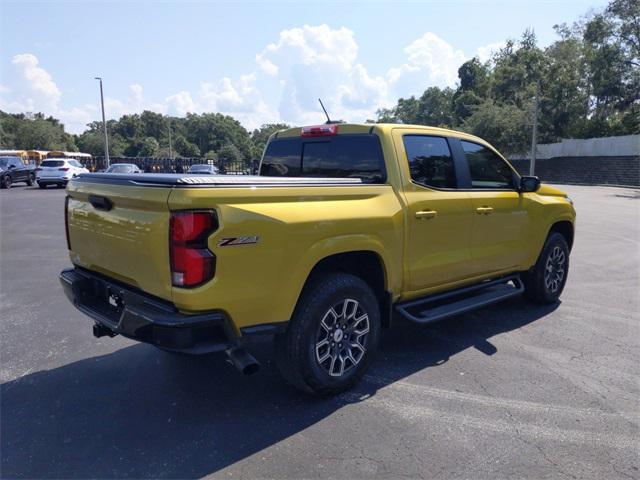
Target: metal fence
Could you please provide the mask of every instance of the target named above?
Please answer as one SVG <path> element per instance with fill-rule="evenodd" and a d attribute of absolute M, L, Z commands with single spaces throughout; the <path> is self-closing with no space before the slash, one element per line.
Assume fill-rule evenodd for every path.
<path fill-rule="evenodd" d="M 221 174 L 225 174 L 248 175 L 257 173 L 258 164 L 257 160 L 248 161 L 232 162 L 216 159 L 190 158 L 172 158 L 138 157 L 116 157 L 110 156 L 110 163 L 129 163 L 137 165 L 143 171 L 149 173 L 183 173 L 187 172 L 190 166 L 196 164 L 206 164 L 216 166 Z M 82 163 L 92 172 L 99 172 L 106 168 L 105 157 L 94 157 Z"/>

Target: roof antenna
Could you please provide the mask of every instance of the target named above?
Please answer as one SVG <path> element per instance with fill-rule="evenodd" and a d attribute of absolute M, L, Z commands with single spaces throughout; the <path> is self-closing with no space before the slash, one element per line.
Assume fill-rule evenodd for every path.
<path fill-rule="evenodd" d="M 318 98 L 318 100 L 327 118 L 327 120 L 326 124 L 331 124 L 333 123 L 330 118 L 320 98 Z"/>

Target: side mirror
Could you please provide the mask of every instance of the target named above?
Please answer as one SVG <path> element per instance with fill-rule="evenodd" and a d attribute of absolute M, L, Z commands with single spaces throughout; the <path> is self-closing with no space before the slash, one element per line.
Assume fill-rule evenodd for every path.
<path fill-rule="evenodd" d="M 10 170 L 15 169 L 16 167 L 16 166 L 12 164 L 13 165 L 9 165 L 8 168 Z"/>
<path fill-rule="evenodd" d="M 540 186 L 540 179 L 535 176 L 522 176 L 520 179 L 520 192 L 534 192 L 538 190 Z"/>

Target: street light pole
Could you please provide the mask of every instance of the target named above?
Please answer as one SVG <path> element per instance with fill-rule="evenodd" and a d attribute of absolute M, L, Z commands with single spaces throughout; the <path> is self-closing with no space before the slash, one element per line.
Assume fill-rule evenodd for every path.
<path fill-rule="evenodd" d="M 100 94 L 101 102 L 102 116 L 104 136 L 105 162 L 105 169 L 109 167 L 110 163 L 109 154 L 108 141 L 108 137 L 104 105 L 103 90 L 102 77 L 94 77 L 94 79 L 99 80 L 100 86 Z"/>

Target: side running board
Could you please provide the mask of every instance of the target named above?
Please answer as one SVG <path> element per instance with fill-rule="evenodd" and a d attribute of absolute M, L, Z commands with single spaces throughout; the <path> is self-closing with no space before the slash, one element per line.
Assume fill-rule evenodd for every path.
<path fill-rule="evenodd" d="M 396 304 L 394 309 L 405 318 L 416 323 L 426 324 L 482 307 L 522 294 L 524 287 L 519 275 L 511 275 L 499 279 L 488 281 L 440 294 L 436 294 L 418 299 Z"/>

